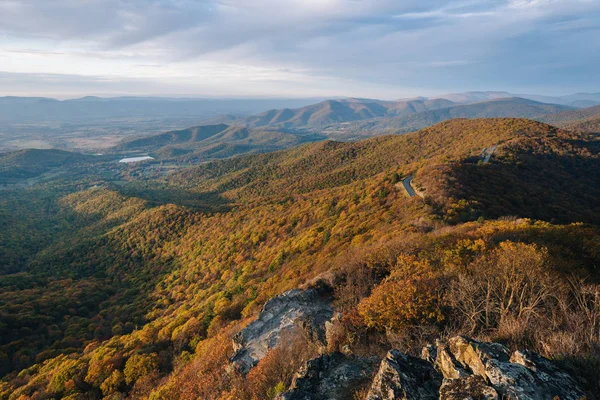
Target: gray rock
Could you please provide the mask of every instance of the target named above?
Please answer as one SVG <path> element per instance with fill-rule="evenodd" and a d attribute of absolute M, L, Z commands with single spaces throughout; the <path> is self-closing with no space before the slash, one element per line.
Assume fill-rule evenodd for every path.
<path fill-rule="evenodd" d="M 510 355 L 509 350 L 500 344 L 477 341 L 463 336 L 456 336 L 443 343 L 437 342 L 422 349 L 421 358 L 410 356 L 392 349 L 380 364 L 378 371 L 374 374 L 380 360 L 376 358 L 363 358 L 348 354 L 336 352 L 319 356 L 307 362 L 296 374 L 289 389 L 277 396 L 276 400 L 341 400 L 352 399 L 357 388 L 370 388 L 365 400 L 421 399 L 464 400 L 544 400 L 548 399 L 577 400 L 585 398 L 585 394 L 575 379 L 553 362 L 535 353 L 527 351 L 518 351 Z M 322 343 L 328 342 L 332 347 L 339 341 L 340 315 L 333 319 L 333 311 L 329 301 L 320 295 L 318 289 L 291 290 L 268 301 L 257 318 L 233 338 L 235 352 L 231 359 L 234 366 L 245 374 L 286 337 L 286 332 L 292 332 L 299 326 Z"/>
<path fill-rule="evenodd" d="M 330 354 L 325 354 L 308 361 L 295 376 L 289 389 L 285 392 L 278 395 L 275 400 L 344 400 L 351 399 L 354 391 L 370 379 L 378 360 L 374 358 L 367 359 L 348 356 L 338 352 Z"/>
<path fill-rule="evenodd" d="M 578 382 L 566 372 L 557 367 L 553 362 L 531 351 L 523 350 L 525 351 L 517 351 L 513 353 L 510 359 L 512 363 L 523 365 L 531 371 L 537 385 L 549 399 L 557 397 L 561 400 L 578 400 L 586 396 L 579 388 Z"/>
<path fill-rule="evenodd" d="M 430 399 L 434 400 L 438 398 L 438 391 L 440 387 L 442 379 L 441 375 L 433 368 L 432 364 L 420 359 L 406 355 L 396 350 L 390 350 L 386 357 L 381 363 L 379 370 L 373 381 L 372 385 L 367 396 L 367 400 L 389 400 L 398 399 L 409 400 Z"/>
<path fill-rule="evenodd" d="M 422 348 L 421 356 L 421 360 L 422 359 L 431 363 L 434 364 L 437 357 L 437 347 L 431 344 L 428 345 Z"/>
<path fill-rule="evenodd" d="M 294 289 L 273 298 L 266 302 L 257 319 L 251 323 L 232 338 L 234 353 L 230 360 L 238 371 L 245 374 L 263 358 L 271 348 L 277 347 L 282 338 L 282 334 L 293 331 L 296 327 L 300 326 L 305 329 L 321 342 L 325 342 L 325 322 L 332 318 L 333 311 L 328 300 L 322 298 L 317 290 L 313 289 L 302 290 Z"/>
<path fill-rule="evenodd" d="M 493 387 L 500 397 L 504 399 L 535 400 L 552 399 L 556 396 L 562 400 L 576 400 L 581 398 L 585 395 L 578 387 L 577 382 L 567 373 L 561 370 L 549 360 L 531 352 L 515 352 L 511 357 L 507 348 L 497 343 L 486 343 L 459 336 L 449 339 L 447 347 L 438 346 L 438 355 L 443 348 L 449 350 L 454 359 L 469 374 L 481 377 L 489 386 Z M 448 378 L 449 373 L 443 375 Z"/>
<path fill-rule="evenodd" d="M 542 392 L 536 384 L 534 377 L 530 370 L 521 365 L 492 359 L 486 362 L 486 366 L 485 373 L 491 385 L 502 395 L 504 399 L 511 400 L 522 400 L 547 399 L 547 397 L 542 396 Z"/>
<path fill-rule="evenodd" d="M 503 362 L 508 362 L 510 357 L 508 349 L 500 344 L 496 343 L 485 343 L 461 336 L 457 336 L 448 340 L 448 348 L 456 360 L 461 364 L 463 368 L 469 370 L 474 374 L 486 377 L 486 370 L 485 363 L 490 360 L 495 360 Z"/>
<path fill-rule="evenodd" d="M 394 350 L 389 352 L 373 382 L 371 390 L 366 400 L 419 399 L 439 398 L 445 400 L 462 400 L 467 399 L 496 400 L 500 398 L 508 400 L 545 400 L 549 399 L 578 400 L 586 398 L 577 381 L 553 362 L 535 353 L 527 351 L 516 351 L 511 357 L 507 348 L 497 343 L 480 342 L 463 336 L 458 336 L 450 339 L 445 343 L 436 342 L 436 346 L 429 345 L 423 349 L 421 364 L 415 362 L 413 358 Z M 433 379 L 419 381 L 415 378 L 427 376 L 425 371 L 433 366 L 445 378 L 441 384 Z"/>
<path fill-rule="evenodd" d="M 484 378 L 478 375 L 470 375 L 470 376 L 454 379 L 444 379 L 439 392 L 439 400 L 498 400 L 498 394 L 495 389 L 488 385 Z"/>
<path fill-rule="evenodd" d="M 448 347 L 444 344 L 440 344 L 437 348 L 436 353 L 435 365 L 437 369 L 441 372 L 444 378 L 449 379 L 459 379 L 457 378 L 468 376 L 469 374 L 460 364 L 456 359 L 454 355 L 450 351 Z"/>

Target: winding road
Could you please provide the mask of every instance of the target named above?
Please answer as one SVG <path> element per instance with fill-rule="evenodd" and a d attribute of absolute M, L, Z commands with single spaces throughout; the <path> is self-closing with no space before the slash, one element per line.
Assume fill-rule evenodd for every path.
<path fill-rule="evenodd" d="M 492 156 L 496 150 L 497 148 L 497 144 L 493 144 L 489 149 L 487 148 L 483 150 L 482 154 L 483 162 L 484 164 L 489 162 Z"/>
<path fill-rule="evenodd" d="M 409 197 L 413 197 L 417 196 L 417 194 L 413 188 L 411 184 L 412 180 L 413 180 L 413 176 L 409 176 L 405 178 L 402 181 L 403 186 L 409 196 Z"/>

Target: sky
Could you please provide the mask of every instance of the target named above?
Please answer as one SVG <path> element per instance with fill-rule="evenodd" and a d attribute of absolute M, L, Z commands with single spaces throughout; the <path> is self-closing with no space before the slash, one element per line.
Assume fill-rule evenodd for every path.
<path fill-rule="evenodd" d="M 314 97 L 347 96 L 390 99 L 473 90 L 504 90 L 516 93 L 534 93 L 552 95 L 600 91 L 600 0 L 476 0 L 472 1 L 404 0 L 0 0 L 0 95 L 71 97 L 86 95 L 143 95 L 219 97 Z"/>

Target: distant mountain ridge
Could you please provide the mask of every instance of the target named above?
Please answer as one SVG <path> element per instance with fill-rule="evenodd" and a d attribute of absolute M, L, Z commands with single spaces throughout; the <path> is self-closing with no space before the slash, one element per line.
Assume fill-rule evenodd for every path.
<path fill-rule="evenodd" d="M 244 125 L 252 127 L 270 126 L 290 128 L 297 127 L 319 127 L 335 123 L 340 123 L 368 119 L 408 115 L 419 112 L 448 107 L 455 103 L 444 99 L 428 100 L 388 101 L 349 98 L 341 100 L 328 100 L 312 105 L 296 109 L 274 109 L 258 115 L 245 119 Z"/>
<path fill-rule="evenodd" d="M 177 158 L 181 161 L 190 162 L 200 162 L 215 159 L 225 158 L 237 155 L 257 153 L 285 149 L 302 143 L 323 140 L 324 136 L 312 134 L 303 134 L 256 128 L 250 128 L 242 126 L 232 126 L 225 124 L 198 126 L 176 131 L 171 131 L 152 136 L 130 140 L 123 142 L 114 149 L 118 151 L 135 151 L 148 152 L 159 159 L 173 159 Z"/>
<path fill-rule="evenodd" d="M 89 119 L 149 117 L 156 118 L 175 117 L 190 117 L 204 119 L 226 114 L 234 114 L 253 115 L 275 107 L 300 107 L 310 104 L 321 99 L 310 98 L 302 99 L 251 99 L 171 98 L 149 97 L 127 97 L 105 98 L 89 96 L 76 99 L 62 100 L 39 97 L 21 97 L 9 96 L 0 98 L 0 123 L 27 123 L 45 121 L 80 121 Z"/>
<path fill-rule="evenodd" d="M 82 162 L 94 160 L 95 156 L 55 149 L 27 149 L 6 153 L 0 154 L 0 183 L 7 183 L 36 176 L 59 166 L 67 166 Z"/>
<path fill-rule="evenodd" d="M 547 115 L 539 118 L 540 121 L 557 126 L 570 129 L 582 129 L 589 132 L 598 132 L 597 126 L 600 119 L 600 105 L 598 106 L 575 110 L 566 111 Z"/>
<path fill-rule="evenodd" d="M 431 99 L 437 98 L 444 99 L 459 103 L 472 103 L 503 98 L 518 97 L 545 103 L 564 105 L 583 108 L 600 105 L 600 93 L 578 93 L 570 95 L 558 96 L 551 96 L 532 94 L 516 94 L 503 91 L 472 91 L 460 93 L 451 93 L 433 97 Z"/>
<path fill-rule="evenodd" d="M 574 109 L 567 106 L 548 104 L 520 98 L 501 98 L 472 104 L 457 104 L 447 100 L 408 100 L 392 102 L 362 99 L 329 100 L 302 108 L 273 110 L 247 118 L 224 117 L 231 125 L 223 123 L 200 126 L 127 141 L 118 146 L 116 150 L 151 152 L 157 159 L 184 159 L 195 162 L 228 157 L 236 155 L 285 149 L 301 143 L 328 139 L 351 140 L 388 133 L 404 133 L 421 129 L 449 119 L 464 118 L 496 118 L 501 117 L 532 118 Z M 218 122 L 217 118 L 210 122 Z"/>
<path fill-rule="evenodd" d="M 338 125 L 331 128 L 331 135 L 340 138 L 344 136 L 355 136 L 364 137 L 366 132 L 379 134 L 386 133 L 404 133 L 421 129 L 450 119 L 465 118 L 469 119 L 478 118 L 497 118 L 501 117 L 524 118 L 532 118 L 573 109 L 567 106 L 543 103 L 521 98 L 500 98 L 496 99 L 470 104 L 461 104 L 450 107 L 410 114 L 405 116 L 367 120 L 346 125 Z"/>
<path fill-rule="evenodd" d="M 231 115 L 210 119 L 207 123 L 220 123 L 249 127 L 267 127 L 273 129 L 307 130 L 322 133 L 331 138 L 342 140 L 347 139 L 355 139 L 354 133 L 360 132 L 359 137 L 370 136 L 363 132 L 371 128 L 376 134 L 393 129 L 398 129 L 402 132 L 420 129 L 448 119 L 457 118 L 489 118 L 500 117 L 531 118 L 574 109 L 575 107 L 557 104 L 550 104 L 517 97 L 502 97 L 510 93 L 502 92 L 474 92 L 470 95 L 460 94 L 450 97 L 457 101 L 445 99 L 425 99 L 421 98 L 395 101 L 386 101 L 354 98 L 335 100 L 328 100 L 315 104 L 295 109 L 275 109 L 250 117 L 236 117 Z M 349 137 L 344 137 L 347 132 L 351 133 Z"/>

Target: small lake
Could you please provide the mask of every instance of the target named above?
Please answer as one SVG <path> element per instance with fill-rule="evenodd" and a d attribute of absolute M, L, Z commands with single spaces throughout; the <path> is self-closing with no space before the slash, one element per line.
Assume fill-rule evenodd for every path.
<path fill-rule="evenodd" d="M 118 161 L 121 163 L 130 163 L 148 160 L 153 160 L 154 158 L 150 156 L 143 156 L 139 157 L 137 157 L 125 158 Z"/>

